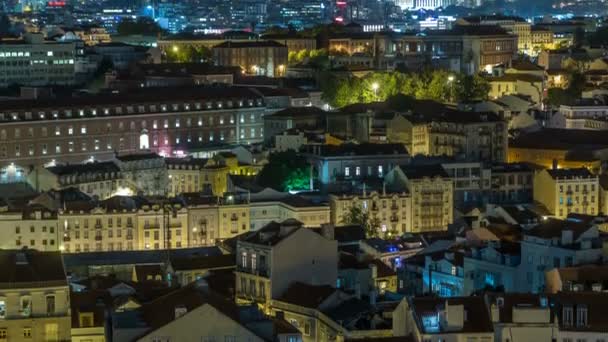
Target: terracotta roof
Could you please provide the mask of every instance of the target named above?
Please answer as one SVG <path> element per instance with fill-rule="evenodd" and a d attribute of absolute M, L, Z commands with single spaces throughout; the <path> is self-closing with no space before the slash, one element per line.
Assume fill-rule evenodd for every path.
<path fill-rule="evenodd" d="M 0 288 L 13 288 L 24 287 L 39 288 L 53 286 L 67 286 L 67 280 L 62 257 L 60 252 L 45 252 L 29 250 L 0 250 L 0 270 Z"/>
<path fill-rule="evenodd" d="M 316 309 L 328 298 L 338 290 L 328 285 L 324 285 L 316 286 L 297 282 L 290 285 L 289 287 L 278 300 L 284 302 L 303 307 Z"/>
<path fill-rule="evenodd" d="M 196 256 L 188 258 L 175 258 L 170 260 L 173 269 L 177 271 L 184 270 L 215 269 L 220 268 L 231 268 L 235 267 L 236 263 L 236 256 L 233 254 L 226 254 L 224 255 Z"/>

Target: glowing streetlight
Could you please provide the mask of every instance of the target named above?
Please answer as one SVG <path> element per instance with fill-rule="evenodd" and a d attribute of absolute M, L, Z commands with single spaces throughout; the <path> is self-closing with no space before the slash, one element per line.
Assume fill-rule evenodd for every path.
<path fill-rule="evenodd" d="M 377 82 L 373 82 L 371 86 L 373 91 L 374 91 L 374 95 L 376 101 L 377 99 L 377 92 L 379 88 L 379 84 Z"/>
<path fill-rule="evenodd" d="M 448 77 L 448 83 L 450 83 L 454 81 L 454 77 L 455 76 L 451 75 L 449 76 Z"/>
<path fill-rule="evenodd" d="M 177 45 L 173 45 L 172 50 L 175 54 L 176 53 L 179 51 L 179 47 Z"/>

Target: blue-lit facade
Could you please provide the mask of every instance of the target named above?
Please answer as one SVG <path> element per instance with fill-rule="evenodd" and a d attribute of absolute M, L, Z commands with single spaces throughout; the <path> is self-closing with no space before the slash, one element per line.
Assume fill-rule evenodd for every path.
<path fill-rule="evenodd" d="M 513 253 L 509 251 L 519 249 L 517 245 L 507 251 L 501 249 L 494 242 L 492 246 L 477 248 L 473 248 L 470 254 L 464 257 L 463 267 L 465 276 L 464 283 L 464 295 L 469 295 L 479 290 L 490 289 L 498 289 L 503 288 L 506 292 L 516 291 L 516 285 L 518 281 L 518 267 L 520 263 L 520 258 L 519 253 Z"/>
<path fill-rule="evenodd" d="M 423 285 L 423 290 L 426 294 L 431 292 L 441 297 L 449 297 L 462 296 L 464 288 L 464 270 L 461 263 L 463 258 L 457 253 L 447 252 L 444 256 L 439 259 L 428 255 L 425 259 L 425 267 L 422 275 Z"/>

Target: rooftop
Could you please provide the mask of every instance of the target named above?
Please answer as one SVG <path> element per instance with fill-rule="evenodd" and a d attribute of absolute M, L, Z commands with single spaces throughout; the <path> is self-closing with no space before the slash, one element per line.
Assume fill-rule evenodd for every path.
<path fill-rule="evenodd" d="M 35 288 L 39 288 L 55 286 L 67 286 L 67 279 L 62 260 L 62 256 L 60 252 L 44 252 L 32 250 L 0 250 L 0 267 L 3 271 L 0 274 L 0 288 L 26 288 L 30 287 Z"/>

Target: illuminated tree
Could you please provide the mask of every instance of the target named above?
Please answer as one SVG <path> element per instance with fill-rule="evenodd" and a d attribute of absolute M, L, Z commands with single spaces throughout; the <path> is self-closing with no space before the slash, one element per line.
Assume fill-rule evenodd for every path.
<path fill-rule="evenodd" d="M 360 226 L 364 229 L 367 238 L 379 237 L 380 228 L 381 224 L 379 219 L 375 216 L 371 216 L 367 210 L 363 210 L 359 205 L 353 205 L 343 216 L 341 219 L 343 224 L 350 225 L 356 225 Z"/>

